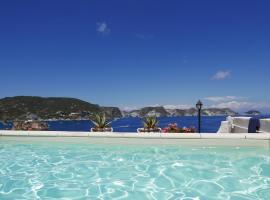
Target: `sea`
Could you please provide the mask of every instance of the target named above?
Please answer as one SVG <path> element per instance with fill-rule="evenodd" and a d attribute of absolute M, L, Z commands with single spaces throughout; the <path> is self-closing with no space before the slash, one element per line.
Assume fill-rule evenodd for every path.
<path fill-rule="evenodd" d="M 61 120 L 57 121 L 47 121 L 50 131 L 89 131 L 93 126 L 90 120 L 66 120 L 64 121 Z M 139 128 L 143 126 L 141 118 L 127 117 L 113 120 L 111 124 L 113 128 L 114 132 L 137 132 L 137 128 Z M 162 117 L 158 118 L 159 123 L 159 127 L 163 128 L 167 126 L 171 123 L 177 123 L 179 127 L 194 127 L 198 130 L 198 116 L 182 116 L 180 117 Z M 216 133 L 218 130 L 222 121 L 226 120 L 226 116 L 203 116 L 201 119 L 201 132 L 208 133 Z M 7 130 L 12 128 L 12 124 L 10 123 L 5 126 L 2 124 L 0 124 L 0 129 L 4 129 Z M 270 115 L 265 115 L 263 116 L 253 116 L 256 118 L 270 118 Z"/>

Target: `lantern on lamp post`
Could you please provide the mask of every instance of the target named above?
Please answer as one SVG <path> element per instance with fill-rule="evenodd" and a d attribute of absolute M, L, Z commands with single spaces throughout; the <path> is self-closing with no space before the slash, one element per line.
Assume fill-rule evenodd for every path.
<path fill-rule="evenodd" d="M 201 133 L 201 112 L 203 105 L 201 101 L 200 100 L 196 103 L 196 107 L 198 111 L 198 132 Z"/>

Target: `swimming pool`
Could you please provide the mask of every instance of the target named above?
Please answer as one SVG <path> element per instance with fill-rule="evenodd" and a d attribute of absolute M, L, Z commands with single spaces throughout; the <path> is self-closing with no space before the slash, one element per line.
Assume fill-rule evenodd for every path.
<path fill-rule="evenodd" d="M 0 199 L 88 199 L 181 199 L 186 200 L 249 199 L 270 199 L 270 149 L 240 147 L 199 147 L 173 146 L 107 145 L 98 145 L 82 143 L 63 143 L 4 141 L 0 140 Z"/>

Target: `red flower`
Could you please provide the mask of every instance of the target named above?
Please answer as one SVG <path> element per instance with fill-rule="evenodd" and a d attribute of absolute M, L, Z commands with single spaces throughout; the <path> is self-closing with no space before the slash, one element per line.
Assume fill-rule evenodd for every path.
<path fill-rule="evenodd" d="M 183 128 L 177 127 L 177 123 L 171 123 L 167 125 L 169 126 L 164 128 L 161 130 L 165 133 L 192 133 L 196 132 L 196 129 L 193 127 L 190 128 L 184 127 Z"/>

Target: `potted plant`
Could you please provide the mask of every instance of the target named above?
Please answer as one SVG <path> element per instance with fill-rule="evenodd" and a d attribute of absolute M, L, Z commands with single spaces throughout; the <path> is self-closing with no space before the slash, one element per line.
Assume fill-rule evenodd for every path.
<path fill-rule="evenodd" d="M 92 120 L 91 118 L 91 121 L 94 125 L 96 127 L 92 128 L 91 127 L 91 132 L 113 132 L 113 128 L 109 126 L 112 123 L 108 121 L 107 122 L 105 114 L 101 115 L 103 114 L 96 114 Z"/>
<path fill-rule="evenodd" d="M 162 129 L 162 132 L 165 133 L 195 133 L 196 131 L 197 130 L 193 127 L 188 128 L 186 127 L 179 127 L 178 128 L 177 123 L 172 123 L 174 124 L 168 124 L 168 126 Z"/>
<path fill-rule="evenodd" d="M 138 128 L 137 131 L 138 133 L 149 132 L 161 132 L 161 128 L 158 127 L 158 121 L 156 117 L 154 116 L 149 116 L 151 117 L 147 117 L 143 119 L 143 126 L 145 127 L 141 128 Z"/>

